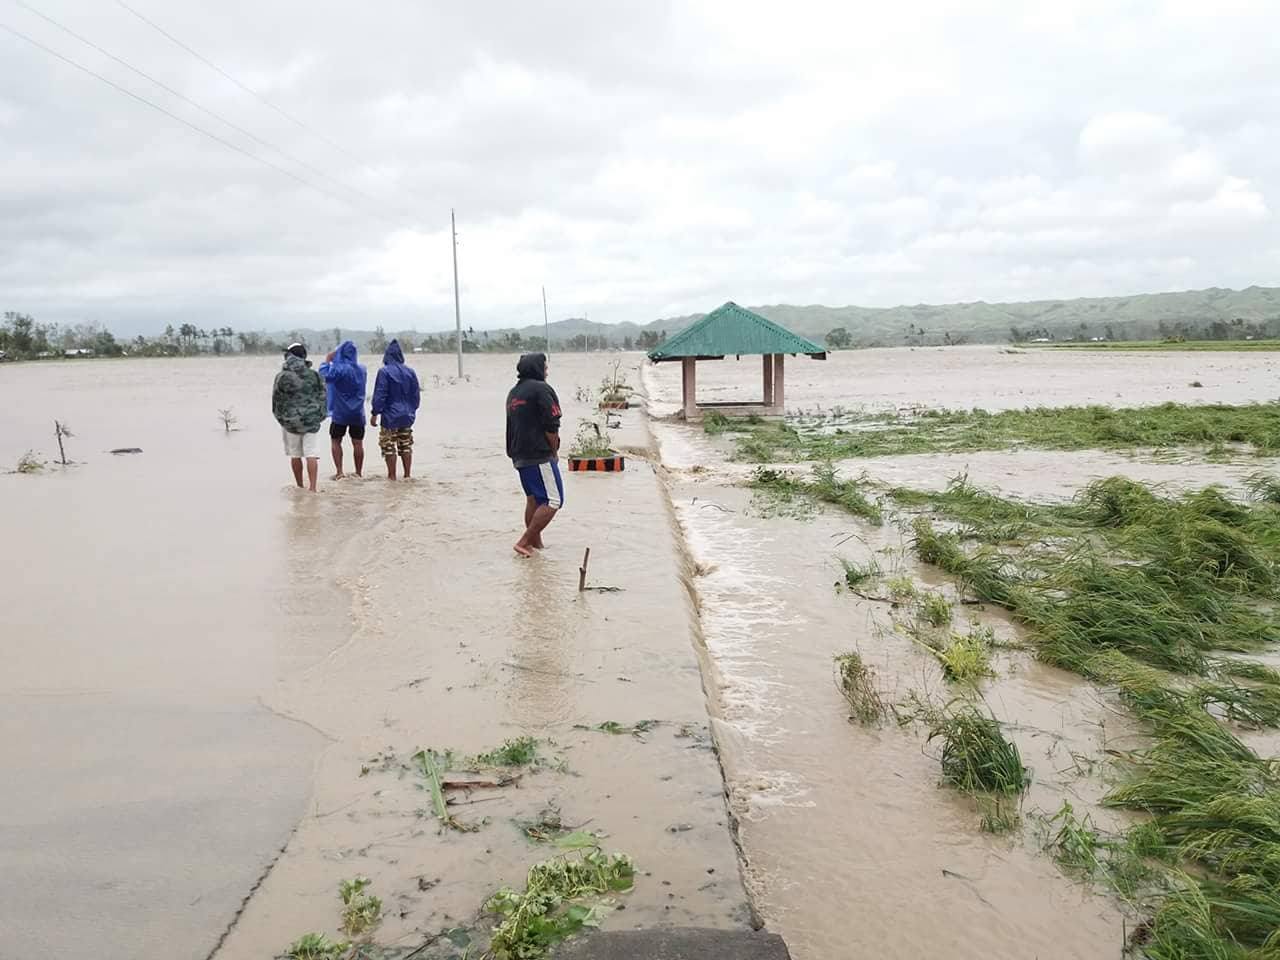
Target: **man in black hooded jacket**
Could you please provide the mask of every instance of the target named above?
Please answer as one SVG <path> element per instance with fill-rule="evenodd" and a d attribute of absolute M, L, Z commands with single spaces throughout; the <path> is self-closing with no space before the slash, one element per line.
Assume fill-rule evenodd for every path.
<path fill-rule="evenodd" d="M 519 475 L 526 498 L 524 533 L 514 546 L 514 550 L 523 557 L 531 557 L 534 549 L 543 548 L 541 534 L 564 502 L 563 484 L 558 466 L 559 436 L 561 409 L 556 392 L 546 383 L 547 359 L 545 353 L 530 353 L 520 357 L 517 366 L 518 383 L 509 391 L 506 401 L 506 449 Z"/>

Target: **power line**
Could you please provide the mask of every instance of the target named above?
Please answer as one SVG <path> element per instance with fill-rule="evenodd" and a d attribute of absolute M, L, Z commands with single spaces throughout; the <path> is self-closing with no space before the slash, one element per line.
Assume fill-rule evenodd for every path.
<path fill-rule="evenodd" d="M 231 150 L 268 167 L 300 184 L 354 208 L 350 199 L 332 192 L 287 169 L 195 124 L 47 46 L 7 24 L 0 23 L 0 28 L 61 61 L 100 81 L 121 93 L 161 113 Z M 401 228 L 405 226 L 371 211 L 362 211 L 373 217 Z"/>
<path fill-rule="evenodd" d="M 337 141 L 326 135 L 266 97 L 211 60 L 123 0 L 115 0 L 118 5 L 218 74 L 283 117 L 340 153 L 366 171 L 375 172 L 369 163 L 353 153 Z M 401 185 L 401 189 L 405 190 L 421 202 L 429 204 L 433 202 L 418 193 Z"/>
<path fill-rule="evenodd" d="M 42 19 L 93 49 L 205 114 L 217 120 L 256 143 L 273 151 L 303 168 L 338 187 L 349 191 L 372 203 L 378 202 L 374 197 L 331 176 L 322 170 L 242 127 L 225 117 L 201 104 L 114 54 L 22 0 L 12 0 L 19 6 Z"/>
<path fill-rule="evenodd" d="M 122 0 L 115 0 L 120 6 L 229 81 L 299 127 L 336 149 L 355 162 L 365 166 L 364 162 L 352 154 L 344 147 L 276 104 L 244 83 Z"/>

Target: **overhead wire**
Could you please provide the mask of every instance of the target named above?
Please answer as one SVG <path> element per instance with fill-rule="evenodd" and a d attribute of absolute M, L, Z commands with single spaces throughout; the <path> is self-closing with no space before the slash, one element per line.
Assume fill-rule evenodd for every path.
<path fill-rule="evenodd" d="M 329 146 L 368 172 L 376 172 L 367 161 L 356 155 L 343 145 L 277 104 L 247 84 L 169 31 L 123 0 L 115 0 L 119 6 L 231 83 L 289 121 Z M 429 203 L 424 197 L 409 190 L 419 200 Z"/>
<path fill-rule="evenodd" d="M 304 186 L 340 202 L 366 215 L 402 229 L 408 228 L 406 224 L 400 223 L 374 211 L 359 209 L 350 199 L 311 181 L 288 169 L 196 124 L 44 44 L 28 35 L 5 23 L 0 23 L 0 28 L 51 56 L 92 77 L 130 98 L 155 110 L 228 149 L 266 166 Z"/>
<path fill-rule="evenodd" d="M 352 154 L 341 144 L 325 135 L 249 86 L 146 16 L 122 0 L 116 0 L 117 4 L 143 22 L 245 92 L 249 94 L 280 115 L 343 154 L 355 162 L 365 166 L 364 162 Z"/>
<path fill-rule="evenodd" d="M 198 102 L 89 39 L 23 0 L 11 0 L 17 5 L 69 35 L 132 72 L 162 89 L 208 116 L 217 120 L 243 136 L 272 151 L 334 185 L 359 196 L 370 203 L 379 203 L 377 199 L 358 188 L 334 178 L 323 170 L 298 157 L 281 147 L 257 135 L 222 115 Z"/>

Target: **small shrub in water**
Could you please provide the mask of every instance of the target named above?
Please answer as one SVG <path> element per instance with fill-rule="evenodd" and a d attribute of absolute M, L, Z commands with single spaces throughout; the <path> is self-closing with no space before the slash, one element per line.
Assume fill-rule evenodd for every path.
<path fill-rule="evenodd" d="M 1003 736 L 998 721 L 977 711 L 974 707 L 964 706 L 955 710 L 945 711 L 936 716 L 929 731 L 928 740 L 941 739 L 943 743 L 941 763 L 944 782 L 968 791 L 987 791 L 995 793 L 1022 794 L 1029 785 L 1029 773 L 1022 763 L 1017 746 Z"/>
<path fill-rule="evenodd" d="M 21 456 L 17 462 L 16 468 L 16 472 L 20 474 L 30 474 L 38 472 L 43 469 L 44 464 L 36 456 L 33 451 L 29 450 Z"/>
<path fill-rule="evenodd" d="M 344 905 L 341 924 L 343 932 L 352 935 L 357 935 L 365 932 L 378 924 L 382 916 L 382 901 L 377 897 L 365 892 L 372 882 L 368 877 L 358 876 L 351 880 L 345 880 L 340 883 L 339 892 Z"/>
<path fill-rule="evenodd" d="M 835 656 L 836 685 L 849 704 L 851 711 L 851 719 L 865 725 L 875 724 L 884 718 L 887 712 L 886 707 L 876 685 L 874 673 L 863 662 L 859 654 L 853 652 Z"/>
<path fill-rule="evenodd" d="M 718 435 L 723 433 L 730 429 L 730 421 L 725 415 L 717 411 L 709 411 L 703 415 L 703 428 L 705 433 L 712 435 Z"/>

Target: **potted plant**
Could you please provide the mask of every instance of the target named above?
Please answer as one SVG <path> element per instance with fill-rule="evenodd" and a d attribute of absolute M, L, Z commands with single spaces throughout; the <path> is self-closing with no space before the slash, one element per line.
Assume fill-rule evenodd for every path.
<path fill-rule="evenodd" d="M 568 453 L 569 471 L 621 472 L 624 468 L 625 458 L 613 450 L 609 433 L 595 420 L 587 419 L 580 422 L 573 444 Z"/>

